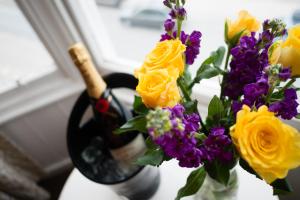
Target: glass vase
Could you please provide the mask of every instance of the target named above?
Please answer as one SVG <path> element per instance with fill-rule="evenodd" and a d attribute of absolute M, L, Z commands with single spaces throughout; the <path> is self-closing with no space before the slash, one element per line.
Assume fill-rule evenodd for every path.
<path fill-rule="evenodd" d="M 224 185 L 218 182 L 213 179 L 207 174 L 207 175 L 203 184 L 199 191 L 196 194 L 194 199 L 197 200 L 237 200 L 237 196 L 238 184 L 239 183 L 238 179 L 238 175 L 236 170 L 235 168 L 231 170 L 230 174 L 230 178 L 227 186 Z"/>

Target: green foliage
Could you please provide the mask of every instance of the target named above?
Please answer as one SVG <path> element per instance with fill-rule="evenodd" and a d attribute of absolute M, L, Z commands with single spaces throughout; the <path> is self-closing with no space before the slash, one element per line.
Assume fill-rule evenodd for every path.
<path fill-rule="evenodd" d="M 213 60 L 213 65 L 216 67 L 220 67 L 222 64 L 223 60 L 226 50 L 223 46 L 222 46 L 217 49 L 218 50 L 211 53 L 211 57 L 215 58 Z"/>
<path fill-rule="evenodd" d="M 226 119 L 227 121 L 228 116 L 225 115 L 225 109 L 221 100 L 215 95 L 210 102 L 208 108 L 208 115 L 206 119 L 206 127 L 208 130 L 213 127 L 220 126 L 221 126 L 223 121 L 227 122 Z"/>
<path fill-rule="evenodd" d="M 164 160 L 164 153 L 162 149 L 158 148 L 154 148 L 152 149 L 148 149 L 143 156 L 139 157 L 136 162 L 136 164 L 141 165 L 146 165 L 159 166 Z"/>
<path fill-rule="evenodd" d="M 198 111 L 197 107 L 198 103 L 197 100 L 192 100 L 194 101 L 188 101 L 183 103 L 183 105 L 185 108 L 185 113 L 188 114 L 194 113 L 198 113 Z"/>
<path fill-rule="evenodd" d="M 145 116 L 143 114 L 142 116 L 138 116 L 133 118 L 129 120 L 122 126 L 114 131 L 115 134 L 119 134 L 124 133 L 130 131 L 138 131 L 144 133 L 148 132 L 147 131 L 146 127 L 147 121 Z"/>
<path fill-rule="evenodd" d="M 191 172 L 187 179 L 187 181 L 184 187 L 183 187 L 178 191 L 177 196 L 175 199 L 175 200 L 179 200 L 183 197 L 192 195 L 196 193 L 201 187 L 205 179 L 206 175 L 206 173 L 204 167 L 201 167 Z"/>
<path fill-rule="evenodd" d="M 231 38 L 228 37 L 228 31 L 229 27 L 228 26 L 227 21 L 225 22 L 224 35 L 226 44 L 227 44 L 231 47 L 232 47 L 236 46 L 239 41 L 245 30 L 245 29 L 239 32 Z"/>
<path fill-rule="evenodd" d="M 159 147 L 153 142 L 154 141 L 150 138 L 152 137 L 147 137 L 145 141 L 146 145 L 148 149 L 155 149 Z"/>
<path fill-rule="evenodd" d="M 208 118 L 215 118 L 219 120 L 224 116 L 224 107 L 222 101 L 215 95 L 210 102 L 208 108 Z"/>
<path fill-rule="evenodd" d="M 295 116 L 296 119 L 300 119 L 300 114 L 299 114 Z"/>
<path fill-rule="evenodd" d="M 147 114 L 149 110 L 143 103 L 142 100 L 142 98 L 138 96 L 135 96 L 135 97 L 134 101 L 133 106 L 135 113 L 140 114 Z"/>
<path fill-rule="evenodd" d="M 230 167 L 223 164 L 216 160 L 211 163 L 205 163 L 205 168 L 207 172 L 210 176 L 211 177 L 220 183 L 226 185 L 228 184 L 230 176 Z"/>
<path fill-rule="evenodd" d="M 224 47 L 220 47 L 217 49 L 218 50 L 211 53 L 210 57 L 207 58 L 201 65 L 197 71 L 196 76 L 189 86 L 189 88 L 192 88 L 196 83 L 200 83 L 201 80 L 205 79 L 209 79 L 218 75 L 224 73 L 220 68 L 221 65 L 224 57 L 225 52 L 225 48 Z"/>
<path fill-rule="evenodd" d="M 226 20 L 224 30 L 224 35 L 225 41 L 228 45 L 229 44 L 228 33 L 228 24 Z"/>
<path fill-rule="evenodd" d="M 290 185 L 286 180 L 287 179 L 279 179 L 275 180 L 275 181 L 271 183 L 271 185 L 273 188 L 273 195 L 285 195 L 291 193 L 293 190 Z"/>

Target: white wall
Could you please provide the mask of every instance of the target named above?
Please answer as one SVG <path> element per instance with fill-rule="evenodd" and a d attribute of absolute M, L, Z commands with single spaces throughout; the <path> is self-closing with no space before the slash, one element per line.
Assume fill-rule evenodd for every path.
<path fill-rule="evenodd" d="M 72 107 L 78 95 L 78 94 L 66 98 L 58 102 L 54 103 L 35 111 L 26 114 L 0 126 L 0 130 L 4 132 L 5 136 L 14 143 L 36 162 L 46 173 L 52 173 L 70 163 L 66 146 L 66 131 L 68 118 Z"/>

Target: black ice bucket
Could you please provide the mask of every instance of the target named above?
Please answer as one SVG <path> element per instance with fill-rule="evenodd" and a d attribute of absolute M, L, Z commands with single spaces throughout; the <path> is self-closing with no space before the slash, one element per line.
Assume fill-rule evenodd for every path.
<path fill-rule="evenodd" d="M 90 105 L 90 98 L 85 90 L 76 101 L 71 113 L 68 124 L 67 133 L 67 145 L 70 157 L 75 167 L 87 178 L 97 183 L 108 185 L 116 192 L 121 195 L 133 200 L 138 199 L 149 199 L 155 192 L 159 186 L 160 176 L 158 168 L 148 166 L 142 167 L 137 171 L 129 176 L 111 180 L 104 179 L 103 176 L 94 176 L 89 165 L 82 157 L 83 151 L 93 142 L 94 138 L 99 136 L 99 126 L 92 118 L 82 125 L 81 125 L 83 117 Z M 107 87 L 111 89 L 124 88 L 135 90 L 138 82 L 132 75 L 121 73 L 114 73 L 104 77 Z"/>

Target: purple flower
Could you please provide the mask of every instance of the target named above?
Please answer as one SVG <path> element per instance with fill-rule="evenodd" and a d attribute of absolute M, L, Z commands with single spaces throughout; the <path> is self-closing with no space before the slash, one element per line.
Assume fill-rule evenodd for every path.
<path fill-rule="evenodd" d="M 167 33 L 163 34 L 162 33 L 160 41 L 169 40 L 171 40 L 173 38 Z"/>
<path fill-rule="evenodd" d="M 176 19 L 177 17 L 177 15 L 176 10 L 172 9 L 169 14 L 170 15 L 172 19 Z"/>
<path fill-rule="evenodd" d="M 269 86 L 268 81 L 268 77 L 265 75 L 264 75 L 259 79 L 258 79 L 256 83 L 252 83 L 248 84 L 244 87 L 244 97 L 243 104 L 245 104 L 251 107 L 254 105 L 258 108 L 262 104 L 264 103 L 262 97 L 263 99 L 263 95 L 266 95 L 268 92 Z"/>
<path fill-rule="evenodd" d="M 191 65 L 195 62 L 194 61 L 200 52 L 200 44 L 202 35 L 201 32 L 197 31 L 193 31 L 191 34 L 187 43 L 187 46 L 185 54 L 186 56 L 186 63 L 190 65 Z"/>
<path fill-rule="evenodd" d="M 182 31 L 180 37 L 181 42 L 184 44 L 186 44 L 186 49 L 185 53 L 186 61 L 187 64 L 191 65 L 195 62 L 194 61 L 200 52 L 200 44 L 202 35 L 201 32 L 197 31 L 193 31 L 191 34 L 191 35 L 186 34 L 184 31 Z M 168 33 L 166 33 L 162 35 L 160 41 L 169 40 L 173 39 L 172 38 Z M 173 38 L 176 38 L 177 34 L 177 33 L 175 30 L 173 33 Z"/>
<path fill-rule="evenodd" d="M 228 162 L 232 160 L 233 158 L 233 154 L 227 150 L 225 149 L 228 148 L 232 143 L 232 142 L 228 135 L 225 134 L 225 130 L 222 126 L 217 128 L 212 128 L 210 133 L 208 137 L 204 140 L 202 148 L 206 150 L 205 151 L 206 159 L 211 162 L 212 161 L 216 159 L 217 159 L 223 162 Z"/>
<path fill-rule="evenodd" d="M 264 69 L 268 64 L 268 60 L 267 49 L 261 49 L 257 39 L 255 37 L 255 33 L 252 33 L 251 36 L 245 36 L 240 39 L 240 43 L 230 51 L 233 58 L 230 64 L 231 69 L 228 74 L 225 78 L 224 93 L 226 97 L 227 95 L 230 99 L 237 100 L 243 93 L 245 85 L 256 82 L 257 77 L 261 77 Z"/>
<path fill-rule="evenodd" d="M 166 32 L 168 32 L 173 31 L 174 25 L 175 27 L 175 22 L 171 19 L 167 19 L 164 23 L 164 27 Z"/>
<path fill-rule="evenodd" d="M 182 7 L 181 7 L 177 9 L 177 15 L 179 19 L 183 20 L 186 16 L 186 10 Z"/>
<path fill-rule="evenodd" d="M 166 7 L 171 8 L 172 8 L 172 6 L 169 0 L 164 0 L 163 3 Z"/>
<path fill-rule="evenodd" d="M 199 115 L 195 113 L 191 114 L 184 114 L 185 110 L 182 105 L 179 104 L 172 108 L 158 109 L 151 111 L 147 116 L 147 126 L 149 134 L 152 138 L 155 143 L 161 147 L 167 156 L 178 159 L 180 167 L 198 167 L 203 161 L 202 157 L 203 153 L 197 146 L 197 140 L 194 135 L 198 131 L 200 127 L 199 123 L 200 119 Z"/>
<path fill-rule="evenodd" d="M 268 31 L 272 32 L 272 35 L 275 37 L 273 38 L 277 37 L 281 37 L 283 36 L 287 33 L 286 26 L 286 25 L 282 20 L 278 19 L 274 19 L 272 20 L 265 20 L 263 24 L 263 30 L 265 31 L 269 30 Z"/>
<path fill-rule="evenodd" d="M 169 14 L 173 20 L 174 19 L 179 18 L 180 20 L 184 20 L 186 16 L 186 14 L 187 14 L 185 9 L 182 7 L 175 7 L 174 10 L 173 8 Z"/>
<path fill-rule="evenodd" d="M 284 81 L 285 81 L 291 77 L 291 69 L 289 68 L 282 68 L 279 73 L 278 75 L 281 80 Z"/>
<path fill-rule="evenodd" d="M 241 102 L 237 101 L 233 101 L 231 107 L 234 114 L 235 116 L 237 112 L 241 110 L 243 104 Z"/>
<path fill-rule="evenodd" d="M 284 90 L 284 98 L 283 100 L 272 103 L 269 107 L 269 110 L 276 113 L 277 116 L 279 116 L 284 119 L 289 120 L 298 115 L 297 108 L 298 106 L 296 90 L 292 88 L 291 88 Z"/>

